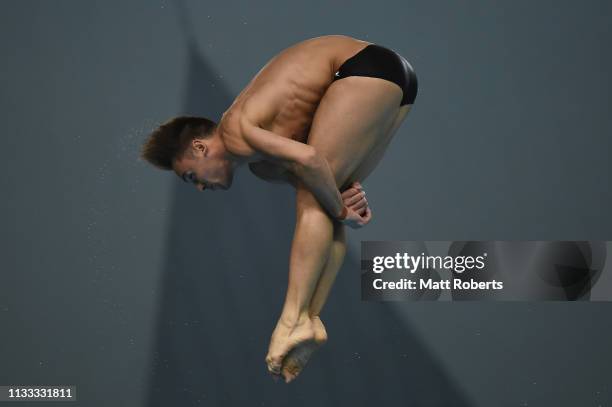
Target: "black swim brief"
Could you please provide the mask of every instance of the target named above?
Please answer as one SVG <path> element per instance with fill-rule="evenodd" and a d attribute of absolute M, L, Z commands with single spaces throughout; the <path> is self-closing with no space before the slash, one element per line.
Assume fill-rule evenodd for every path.
<path fill-rule="evenodd" d="M 400 86 L 403 92 L 403 96 L 400 105 L 413 104 L 417 94 L 418 86 L 417 77 L 412 67 L 405 58 L 394 51 L 382 46 L 374 44 L 370 44 L 353 56 L 346 60 L 335 74 L 334 80 L 340 79 L 351 76 L 361 76 L 374 77 L 388 80 Z"/>

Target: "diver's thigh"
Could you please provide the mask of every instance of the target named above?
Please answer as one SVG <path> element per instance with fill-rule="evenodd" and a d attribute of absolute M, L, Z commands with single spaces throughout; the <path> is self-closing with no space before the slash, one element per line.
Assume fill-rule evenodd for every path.
<path fill-rule="evenodd" d="M 338 184 L 342 185 L 376 146 L 385 141 L 385 137 L 396 119 L 402 94 L 401 89 L 393 83 L 379 78 L 361 77 L 347 77 L 332 83 L 321 100 L 313 118 L 307 142 L 315 148 L 317 152 L 327 159 Z"/>
<path fill-rule="evenodd" d="M 377 145 L 350 176 L 345 182 L 350 184 L 355 181 L 363 182 L 368 177 L 381 160 L 387 148 L 400 126 L 411 109 L 412 105 L 405 105 L 400 107 L 399 111 L 391 127 L 388 131 L 385 137 L 385 141 Z"/>

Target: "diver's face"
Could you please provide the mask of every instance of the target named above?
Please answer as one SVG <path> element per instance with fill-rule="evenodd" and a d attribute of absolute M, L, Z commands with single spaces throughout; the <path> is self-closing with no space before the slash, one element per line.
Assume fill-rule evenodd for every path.
<path fill-rule="evenodd" d="M 226 190 L 230 188 L 233 180 L 233 173 L 231 164 L 220 152 L 216 152 L 212 149 L 210 143 L 208 144 L 204 141 L 195 139 L 184 155 L 175 161 L 173 166 L 175 172 L 183 181 L 194 184 L 197 189 L 201 191 L 208 190 Z"/>

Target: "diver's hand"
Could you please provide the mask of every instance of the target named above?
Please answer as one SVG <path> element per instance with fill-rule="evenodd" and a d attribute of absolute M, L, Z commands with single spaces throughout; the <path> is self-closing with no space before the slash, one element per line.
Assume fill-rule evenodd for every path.
<path fill-rule="evenodd" d="M 341 193 L 343 204 L 347 209 L 347 213 L 345 218 L 341 220 L 342 223 L 347 225 L 352 228 L 356 229 L 365 226 L 372 219 L 372 212 L 365 197 L 365 193 L 360 183 L 358 182 L 353 182 L 346 190 Z"/>
<path fill-rule="evenodd" d="M 343 205 L 350 209 L 351 209 L 361 216 L 365 215 L 368 207 L 368 203 L 361 185 L 357 182 L 353 182 L 350 187 L 345 190 L 341 194 L 343 201 Z"/>
<path fill-rule="evenodd" d="M 360 228 L 366 225 L 370 221 L 372 217 L 372 213 L 370 208 L 366 207 L 364 216 L 359 215 L 358 213 L 351 209 L 347 207 L 347 214 L 345 218 L 340 222 L 354 229 Z"/>

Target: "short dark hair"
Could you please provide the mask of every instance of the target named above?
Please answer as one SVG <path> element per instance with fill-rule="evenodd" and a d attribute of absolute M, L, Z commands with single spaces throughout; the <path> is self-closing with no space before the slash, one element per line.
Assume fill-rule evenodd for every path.
<path fill-rule="evenodd" d="M 171 119 L 162 124 L 149 135 L 141 150 L 141 158 L 158 168 L 165 170 L 172 170 L 172 164 L 173 160 L 183 154 L 187 147 L 194 138 L 205 138 L 211 135 L 213 131 L 216 127 L 216 123 L 206 118 L 187 116 L 180 116 Z"/>

